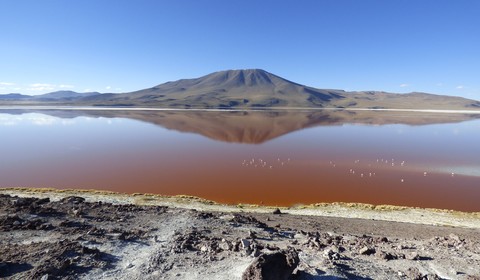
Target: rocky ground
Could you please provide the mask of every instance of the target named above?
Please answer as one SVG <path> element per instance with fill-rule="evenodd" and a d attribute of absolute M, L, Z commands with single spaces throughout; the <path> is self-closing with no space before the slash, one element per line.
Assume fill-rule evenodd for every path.
<path fill-rule="evenodd" d="M 244 279 L 480 279 L 480 229 L 438 226 L 349 218 L 291 215 L 278 210 L 267 213 L 202 211 L 175 207 L 108 203 L 84 198 L 79 196 L 67 196 L 57 199 L 34 197 L 21 197 L 0 193 L 0 279 Z"/>

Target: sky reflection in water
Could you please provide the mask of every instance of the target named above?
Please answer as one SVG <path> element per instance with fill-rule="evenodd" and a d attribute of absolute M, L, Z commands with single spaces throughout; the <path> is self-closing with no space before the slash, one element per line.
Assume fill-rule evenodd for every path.
<path fill-rule="evenodd" d="M 480 193 L 480 121 L 471 116 L 449 116 L 444 114 L 425 117 L 417 116 L 406 118 L 401 115 L 383 114 L 363 115 L 340 112 L 158 112 L 79 112 L 57 111 L 32 112 L 18 111 L 9 114 L 4 111 L 0 114 L 0 187 L 40 187 L 100 189 L 131 193 L 143 192 L 173 195 L 178 194 L 194 195 L 226 203 L 260 203 L 272 205 L 286 205 L 341 201 L 455 209 L 467 211 L 480 211 L 478 200 Z"/>

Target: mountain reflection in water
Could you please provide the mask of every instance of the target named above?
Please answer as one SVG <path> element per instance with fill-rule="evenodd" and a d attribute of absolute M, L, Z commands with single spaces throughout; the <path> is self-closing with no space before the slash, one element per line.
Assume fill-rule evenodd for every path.
<path fill-rule="evenodd" d="M 391 124 L 424 125 L 461 122 L 480 118 L 480 115 L 472 114 L 453 114 L 439 113 L 407 112 L 355 110 L 294 110 L 290 111 L 284 110 L 231 111 L 219 110 L 215 111 L 187 110 L 148 111 L 128 110 L 121 111 L 115 110 L 32 110 L 0 110 L 0 113 L 15 114 L 20 115 L 26 113 L 36 112 L 64 119 L 72 119 L 78 117 L 128 118 L 158 125 L 168 129 L 199 134 L 214 140 L 237 143 L 260 144 L 295 131 L 316 126 L 329 126 L 349 124 L 384 125 Z"/>
<path fill-rule="evenodd" d="M 0 187 L 52 187 L 59 188 L 100 189 L 131 193 L 140 192 L 170 195 L 183 194 L 198 196 L 224 203 L 252 203 L 274 205 L 307 204 L 321 202 L 356 202 L 441 208 L 480 212 L 478 201 L 480 194 L 480 158 L 480 122 L 477 115 L 467 114 L 330 110 L 260 111 L 191 111 L 87 110 L 1 110 L 0 115 L 0 155 Z"/>

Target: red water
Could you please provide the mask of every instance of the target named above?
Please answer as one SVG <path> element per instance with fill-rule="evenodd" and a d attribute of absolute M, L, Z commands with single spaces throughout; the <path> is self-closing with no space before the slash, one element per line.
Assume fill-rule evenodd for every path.
<path fill-rule="evenodd" d="M 187 194 L 229 204 L 246 203 L 284 206 L 325 202 L 353 202 L 449 209 L 465 211 L 480 211 L 480 177 L 434 171 L 446 163 L 479 166 L 474 152 L 479 150 L 470 138 L 479 136 L 476 130 L 464 129 L 467 141 L 451 135 L 423 144 L 416 136 L 425 134 L 418 129 L 405 126 L 378 127 L 319 127 L 303 130 L 259 145 L 243 144 L 230 144 L 211 140 L 195 134 L 179 133 L 143 123 L 125 120 L 111 127 L 103 124 L 89 130 L 81 118 L 78 124 L 67 127 L 36 128 L 35 133 L 20 137 L 21 133 L 33 132 L 31 128 L 10 128 L 0 127 L 2 133 L 0 187 L 42 187 L 96 189 L 130 193 L 152 193 L 168 195 Z M 410 136 L 394 140 L 399 127 Z M 442 143 L 452 145 L 448 147 L 442 147 Z M 439 126 L 436 131 L 444 131 Z"/>

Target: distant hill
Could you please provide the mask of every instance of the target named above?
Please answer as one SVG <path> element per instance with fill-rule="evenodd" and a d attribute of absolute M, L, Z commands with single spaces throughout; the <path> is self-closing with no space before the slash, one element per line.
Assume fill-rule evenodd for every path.
<path fill-rule="evenodd" d="M 0 95 L 0 100 L 22 100 L 30 98 L 32 98 L 32 96 L 24 95 L 17 93 L 10 93 L 12 94 L 8 94 Z"/>
<path fill-rule="evenodd" d="M 296 83 L 259 69 L 248 69 L 246 70 L 230 70 L 217 72 L 194 79 L 185 79 L 164 83 L 153 87 L 132 92 L 117 94 L 108 93 L 102 94 L 96 92 L 90 93 L 80 93 L 69 91 L 60 91 L 37 96 L 29 96 L 17 94 L 0 95 L 0 105 L 38 105 L 101 106 L 125 106 L 173 108 L 214 108 L 235 109 L 288 107 L 303 108 L 384 108 L 407 109 L 480 109 L 480 102 L 459 97 L 446 96 L 423 93 L 398 94 L 373 91 L 350 92 L 332 89 L 319 89 Z"/>
<path fill-rule="evenodd" d="M 90 92 L 80 93 L 72 91 L 58 91 L 39 95 L 26 95 L 15 93 L 0 95 L 0 105 L 5 104 L 20 104 L 27 105 L 48 104 L 52 103 L 57 104 L 57 103 L 64 104 L 67 102 L 75 102 L 83 98 L 89 97 L 97 95 L 101 95 L 101 93 L 95 92 Z"/>
<path fill-rule="evenodd" d="M 34 99 L 41 100 L 74 100 L 82 98 L 87 97 L 98 95 L 100 95 L 100 93 L 96 92 L 90 92 L 80 93 L 72 91 L 55 91 L 57 92 L 53 92 L 41 95 L 35 96 L 33 96 Z"/>

